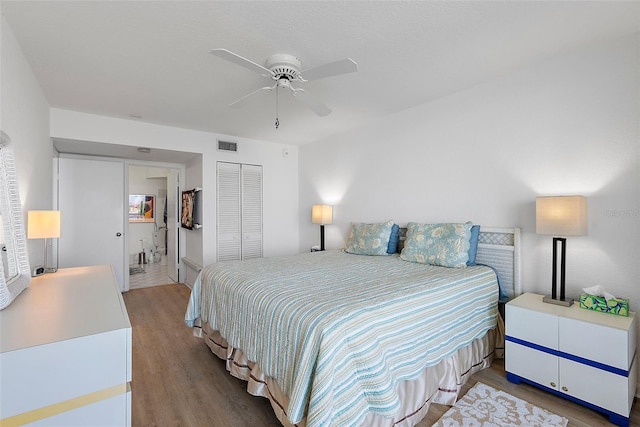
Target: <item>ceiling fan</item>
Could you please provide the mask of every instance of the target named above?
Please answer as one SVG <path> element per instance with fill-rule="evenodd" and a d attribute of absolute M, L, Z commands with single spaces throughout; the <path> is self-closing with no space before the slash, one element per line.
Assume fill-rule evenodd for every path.
<path fill-rule="evenodd" d="M 265 66 L 260 65 L 226 49 L 213 49 L 210 54 L 244 67 L 276 82 L 273 86 L 262 87 L 250 93 L 230 104 L 229 107 L 240 107 L 255 96 L 276 90 L 276 94 L 279 89 L 289 89 L 294 98 L 305 105 L 319 116 L 326 116 L 331 113 L 330 109 L 308 92 L 303 89 L 292 86 L 292 82 L 305 82 L 357 71 L 357 64 L 352 59 L 347 58 L 305 70 L 301 70 L 301 61 L 294 56 L 287 54 L 274 54 L 267 59 Z M 276 110 L 276 130 L 279 125 Z M 276 109 L 278 100 L 276 95 Z"/>

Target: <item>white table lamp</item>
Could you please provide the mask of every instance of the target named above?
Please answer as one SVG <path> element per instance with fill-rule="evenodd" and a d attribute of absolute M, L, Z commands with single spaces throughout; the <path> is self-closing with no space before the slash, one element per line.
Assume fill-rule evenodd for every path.
<path fill-rule="evenodd" d="M 316 224 L 320 224 L 320 236 L 321 241 L 320 250 L 323 251 L 325 250 L 324 239 L 324 225 L 328 225 L 332 224 L 332 206 L 328 205 L 313 205 L 312 210 L 312 223 Z"/>
<path fill-rule="evenodd" d="M 44 239 L 44 264 L 42 273 L 51 273 L 56 272 L 58 268 L 49 268 L 47 264 L 48 239 L 60 237 L 60 211 L 54 211 L 37 210 L 33 211 L 28 211 L 27 239 Z M 41 273 L 34 273 L 34 275 L 41 274 Z M 37 267 L 32 270 L 37 271 Z"/>
<path fill-rule="evenodd" d="M 553 235 L 552 294 L 543 297 L 544 302 L 570 307 L 573 303 L 573 299 L 565 297 L 565 271 L 566 249 L 566 236 L 578 236 L 587 234 L 587 199 L 583 196 L 553 196 L 536 198 L 536 234 Z M 557 294 L 558 270 L 558 244 L 560 244 L 560 295 Z"/>

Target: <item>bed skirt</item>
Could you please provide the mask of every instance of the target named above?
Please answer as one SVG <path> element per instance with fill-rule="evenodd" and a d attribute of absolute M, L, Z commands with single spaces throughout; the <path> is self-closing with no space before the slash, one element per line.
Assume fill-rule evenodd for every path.
<path fill-rule="evenodd" d="M 490 366 L 502 340 L 501 321 L 498 327 L 489 331 L 482 337 L 475 340 L 465 347 L 460 349 L 452 356 L 443 360 L 436 365 L 426 368 L 418 378 L 401 382 L 399 392 L 402 404 L 402 408 L 393 420 L 369 412 L 362 425 L 375 427 L 390 426 L 406 427 L 414 426 L 424 418 L 432 402 L 448 405 L 453 405 L 456 401 L 461 388 L 474 373 Z M 265 376 L 257 364 L 248 360 L 241 350 L 229 346 L 225 338 L 217 331 L 212 330 L 206 325 L 202 325 L 201 334 L 207 345 L 215 355 L 226 361 L 226 369 L 235 377 L 247 381 L 247 390 L 251 395 L 268 398 L 275 414 L 284 427 L 301 426 L 306 426 L 306 418 L 296 424 L 292 424 L 287 417 L 288 398 L 282 391 L 273 378 Z"/>

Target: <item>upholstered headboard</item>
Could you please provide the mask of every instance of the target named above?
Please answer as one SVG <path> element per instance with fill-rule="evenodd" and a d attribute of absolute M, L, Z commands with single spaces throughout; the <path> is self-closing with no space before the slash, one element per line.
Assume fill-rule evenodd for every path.
<path fill-rule="evenodd" d="M 478 250 L 476 258 L 476 264 L 485 264 L 494 268 L 498 273 L 502 292 L 510 298 L 513 298 L 521 293 L 520 247 L 520 229 L 516 227 L 514 228 L 501 228 L 481 227 L 479 237 Z M 400 227 L 400 239 L 398 247 L 398 253 L 402 250 L 406 236 L 406 228 Z"/>

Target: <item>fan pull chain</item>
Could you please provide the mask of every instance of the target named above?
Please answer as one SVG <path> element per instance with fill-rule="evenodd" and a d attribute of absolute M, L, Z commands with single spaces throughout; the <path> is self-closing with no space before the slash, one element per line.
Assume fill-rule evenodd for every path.
<path fill-rule="evenodd" d="M 279 112 L 279 85 L 276 85 L 276 112 L 275 129 L 277 130 L 279 127 L 278 110 Z"/>

